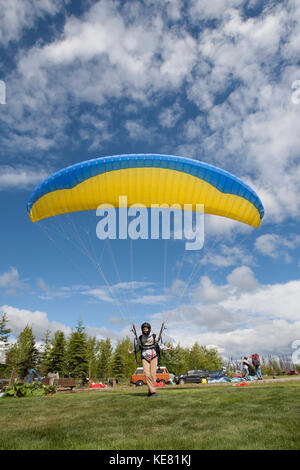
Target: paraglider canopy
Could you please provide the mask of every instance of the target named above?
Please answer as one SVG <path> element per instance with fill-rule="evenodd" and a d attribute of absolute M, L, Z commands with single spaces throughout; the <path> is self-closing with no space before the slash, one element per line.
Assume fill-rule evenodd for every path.
<path fill-rule="evenodd" d="M 170 206 L 178 203 L 183 209 L 185 205 L 191 205 L 193 211 L 197 210 L 196 204 L 203 204 L 205 213 L 213 214 L 237 220 L 241 222 L 255 227 L 259 226 L 264 214 L 263 206 L 257 194 L 244 182 L 228 172 L 197 160 L 174 156 L 145 154 L 147 155 L 121 155 L 94 159 L 70 166 L 54 174 L 41 183 L 35 190 L 28 201 L 27 209 L 31 220 L 35 222 L 55 215 L 72 212 L 96 209 L 101 204 L 109 204 L 119 208 L 119 197 L 126 194 L 128 205 L 141 204 L 147 207 L 157 204 L 166 204 Z"/>

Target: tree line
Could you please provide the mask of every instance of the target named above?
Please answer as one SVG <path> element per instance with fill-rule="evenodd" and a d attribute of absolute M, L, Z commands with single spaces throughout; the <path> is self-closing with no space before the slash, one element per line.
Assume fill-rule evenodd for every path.
<path fill-rule="evenodd" d="M 0 344 L 5 354 L 5 360 L 0 369 L 0 375 L 8 378 L 14 368 L 23 379 L 31 368 L 36 369 L 41 376 L 45 376 L 50 372 L 58 372 L 61 377 L 80 377 L 84 374 L 92 380 L 106 380 L 110 378 L 116 378 L 127 382 L 137 366 L 141 366 L 140 353 L 128 355 L 128 349 L 133 350 L 134 345 L 129 335 L 118 341 L 114 347 L 109 338 L 99 340 L 95 337 L 89 336 L 83 323 L 79 321 L 68 337 L 63 331 L 57 330 L 53 335 L 48 329 L 44 335 L 41 344 L 38 348 L 31 326 L 27 325 L 13 343 L 9 341 L 11 331 L 8 327 L 7 315 L 3 312 L 0 321 Z M 178 375 L 192 369 L 219 369 L 222 365 L 222 358 L 218 356 L 216 349 L 209 349 L 196 343 L 190 348 L 184 347 L 179 344 L 170 351 L 163 351 L 160 365 L 166 366 L 171 373 Z"/>
<path fill-rule="evenodd" d="M 134 346 L 132 340 L 128 335 L 114 346 L 109 338 L 99 340 L 87 334 L 86 328 L 80 320 L 69 336 L 66 336 L 63 331 L 58 330 L 53 333 L 46 331 L 39 347 L 38 348 L 31 326 L 27 325 L 14 342 L 10 341 L 11 330 L 8 326 L 7 315 L 3 312 L 0 316 L 0 349 L 4 350 L 5 361 L 0 366 L 0 378 L 9 377 L 14 368 L 23 379 L 31 368 L 36 369 L 41 376 L 45 376 L 50 372 L 58 372 L 61 377 L 80 377 L 84 374 L 92 380 L 106 380 L 110 378 L 116 378 L 127 383 L 136 367 L 142 367 L 140 353 L 129 355 L 128 349 L 133 350 Z M 235 371 L 241 368 L 241 361 L 230 360 L 225 362 L 218 354 L 216 349 L 207 348 L 195 342 L 193 346 L 189 348 L 179 344 L 170 351 L 163 351 L 160 364 L 167 367 L 169 371 L 175 375 L 184 374 L 187 370 L 200 369 L 215 370 L 225 366 L 230 376 L 234 375 Z M 276 358 L 270 356 L 261 358 L 262 375 L 280 375 L 291 370 L 300 370 L 300 365 L 294 365 L 288 356 Z"/>

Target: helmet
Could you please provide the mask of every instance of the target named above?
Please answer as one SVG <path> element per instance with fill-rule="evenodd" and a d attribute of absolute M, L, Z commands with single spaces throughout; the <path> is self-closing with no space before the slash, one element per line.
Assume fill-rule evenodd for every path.
<path fill-rule="evenodd" d="M 149 323 L 145 322 L 141 325 L 141 329 L 143 333 L 145 332 L 142 330 L 146 327 L 148 327 L 149 328 L 149 332 L 146 334 L 149 335 L 151 330 L 151 325 Z"/>

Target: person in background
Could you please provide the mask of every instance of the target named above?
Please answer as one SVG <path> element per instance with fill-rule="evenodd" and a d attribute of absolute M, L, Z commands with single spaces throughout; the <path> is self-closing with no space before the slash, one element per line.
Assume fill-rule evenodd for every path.
<path fill-rule="evenodd" d="M 89 378 L 86 377 L 85 373 L 82 373 L 82 381 L 81 385 L 84 386 L 89 383 Z"/>
<path fill-rule="evenodd" d="M 59 380 L 59 374 L 58 372 L 54 373 L 50 372 L 47 375 L 47 376 L 49 379 L 49 385 L 52 386 L 54 385 L 55 381 L 55 380 Z"/>
<path fill-rule="evenodd" d="M 251 358 L 253 367 L 254 367 L 256 375 L 257 375 L 258 380 L 262 380 L 263 379 L 261 371 L 260 360 L 260 358 L 258 354 L 256 353 L 254 354 L 252 354 Z"/>
<path fill-rule="evenodd" d="M 243 371 L 245 372 L 244 379 L 246 380 L 250 380 L 249 373 L 249 367 L 250 363 L 249 362 L 248 357 L 244 357 L 243 360 L 242 364 L 243 366 Z"/>
<path fill-rule="evenodd" d="M 28 383 L 30 384 L 32 380 L 32 376 L 35 375 L 38 379 L 38 381 L 42 382 L 42 378 L 39 375 L 36 370 L 32 368 L 33 369 L 28 369 L 28 373 L 29 373 L 28 377 L 27 382 Z"/>

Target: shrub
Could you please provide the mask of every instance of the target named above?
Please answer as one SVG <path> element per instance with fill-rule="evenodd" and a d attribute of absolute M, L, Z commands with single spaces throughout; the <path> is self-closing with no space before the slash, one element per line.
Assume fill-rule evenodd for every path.
<path fill-rule="evenodd" d="M 52 394 L 56 392 L 56 386 L 45 385 L 41 382 L 35 382 L 31 384 L 27 383 L 19 382 L 15 382 L 12 386 L 7 388 L 4 396 L 9 397 L 18 398 L 32 396 L 42 396 Z"/>

